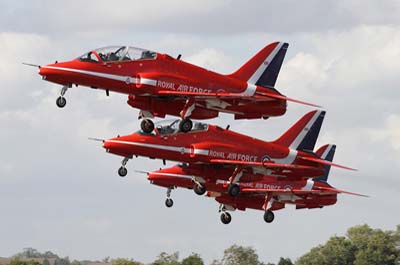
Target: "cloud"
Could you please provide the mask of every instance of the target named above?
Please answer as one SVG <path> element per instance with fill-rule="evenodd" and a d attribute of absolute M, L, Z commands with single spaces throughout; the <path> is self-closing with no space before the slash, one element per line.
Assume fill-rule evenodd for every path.
<path fill-rule="evenodd" d="M 106 1 L 70 2 L 41 1 L 33 3 L 1 2 L 0 48 L 4 51 L 0 66 L 3 93 L 0 99 L 0 141 L 3 155 L 0 160 L 0 212 L 5 213 L 0 221 L 0 234 L 6 239 L 0 242 L 3 255 L 13 254 L 26 244 L 43 249 L 59 250 L 61 254 L 77 258 L 102 258 L 103 253 L 113 256 L 132 256 L 137 260 L 150 261 L 162 251 L 200 252 L 207 260 L 219 257 L 224 249 L 234 242 L 255 246 L 263 260 L 272 261 L 282 255 L 294 258 L 336 233 L 341 234 L 349 226 L 366 222 L 382 228 L 393 228 L 399 218 L 395 209 L 398 195 L 399 113 L 399 103 L 400 35 L 397 1 L 344 1 L 255 1 L 250 3 L 237 1 L 173 1 L 163 2 Z M 277 39 L 290 42 L 290 47 L 276 87 L 285 95 L 323 105 L 327 112 L 318 145 L 335 142 L 338 146 L 335 161 L 359 168 L 358 173 L 332 169 L 330 181 L 336 187 L 374 195 L 368 200 L 342 196 L 336 206 L 313 211 L 296 211 L 291 208 L 278 212 L 275 224 L 266 227 L 260 211 L 235 212 L 231 227 L 221 226 L 218 219 L 218 205 L 214 201 L 194 196 L 192 191 L 173 191 L 174 209 L 164 209 L 165 190 L 148 184 L 144 175 L 135 174 L 134 170 L 153 170 L 162 166 L 161 161 L 139 158 L 128 162 L 129 176 L 122 180 L 116 173 L 122 158 L 106 154 L 99 143 L 87 141 L 87 137 L 106 138 L 133 132 L 139 128 L 138 111 L 127 106 L 125 95 L 112 94 L 106 99 L 104 92 L 79 87 L 67 90 L 67 107 L 61 111 L 54 106 L 60 87 L 41 80 L 34 70 L 20 64 L 24 61 L 42 64 L 57 60 L 68 60 L 96 47 L 124 43 L 136 44 L 173 55 L 183 54 L 182 59 L 220 72 L 232 72 L 266 44 Z M 251 121 L 234 121 L 230 114 L 210 122 L 223 126 L 230 123 L 232 129 L 265 140 L 274 139 L 311 108 L 289 103 L 287 114 L 281 118 Z M 192 232 L 206 226 L 193 242 Z M 283 242 L 294 242 L 283 249 L 279 247 Z M 301 231 L 293 223 L 293 217 L 302 227 Z M 293 238 L 308 238 L 298 244 Z M 266 242 L 264 238 L 277 238 L 274 242 Z M 26 223 L 26 216 L 30 216 L 30 222 Z M 210 240 L 214 245 L 212 250 L 209 246 Z"/>
<path fill-rule="evenodd" d="M 385 120 L 384 126 L 382 128 L 378 128 L 370 129 L 369 132 L 372 141 L 379 144 L 382 144 L 391 146 L 398 154 L 400 157 L 400 116 L 397 115 L 399 114 L 390 114 Z"/>
<path fill-rule="evenodd" d="M 376 25 L 389 24 L 398 24 L 400 20 L 398 16 L 400 5 L 397 0 L 390 0 L 382 2 L 353 0 L 349 1 L 342 0 L 338 1 L 331 0 L 322 2 L 317 0 L 299 1 L 286 0 L 282 1 L 267 1 L 257 0 L 252 3 L 228 0 L 216 1 L 207 0 L 185 1 L 181 0 L 163 1 L 133 1 L 121 0 L 110 3 L 106 1 L 87 1 L 84 8 L 78 0 L 66 3 L 43 0 L 39 2 L 20 5 L 9 2 L 3 2 L 1 7 L 3 11 L 0 22 L 7 31 L 47 33 L 59 36 L 64 34 L 85 33 L 93 36 L 112 31 L 122 34 L 144 34 L 150 32 L 167 32 L 187 34 L 220 35 L 242 34 L 248 32 L 275 32 L 284 33 L 322 31 L 333 29 L 344 29 L 364 24 Z M 12 19 L 18 16 L 18 20 Z"/>

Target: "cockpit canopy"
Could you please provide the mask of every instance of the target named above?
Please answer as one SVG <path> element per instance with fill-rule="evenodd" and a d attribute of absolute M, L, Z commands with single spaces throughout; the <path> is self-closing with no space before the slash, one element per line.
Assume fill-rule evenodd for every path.
<path fill-rule="evenodd" d="M 175 119 L 177 120 L 170 120 L 162 121 L 155 123 L 155 128 L 151 135 L 171 135 L 179 133 L 181 133 L 179 126 L 181 120 L 179 119 Z M 207 130 L 208 128 L 208 124 L 197 122 L 193 122 L 193 126 L 190 132 L 208 131 Z M 141 130 L 138 132 L 141 134 L 150 135 L 146 133 L 145 133 Z"/>
<path fill-rule="evenodd" d="M 78 60 L 86 62 L 110 62 L 127 61 L 144 60 L 155 59 L 158 53 L 143 49 L 126 46 L 110 46 L 108 47 L 100 48 L 86 53 L 78 58 Z"/>

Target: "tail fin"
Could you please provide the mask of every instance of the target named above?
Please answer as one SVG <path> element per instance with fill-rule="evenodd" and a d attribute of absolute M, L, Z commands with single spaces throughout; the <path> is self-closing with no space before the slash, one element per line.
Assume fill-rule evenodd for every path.
<path fill-rule="evenodd" d="M 330 162 L 334 161 L 333 160 L 336 148 L 336 145 L 335 145 L 328 144 L 321 147 L 316 151 L 316 155 L 320 157 L 320 158 Z M 326 182 L 328 178 L 331 166 L 332 165 L 324 165 L 324 175 L 320 177 L 314 179 L 314 180 Z"/>
<path fill-rule="evenodd" d="M 277 42 L 269 44 L 265 47 L 254 56 L 240 68 L 229 76 L 242 80 L 246 81 L 251 84 L 265 87 L 274 88 L 275 84 L 289 44 L 282 42 Z"/>
<path fill-rule="evenodd" d="M 281 136 L 273 142 L 280 145 L 288 146 L 291 149 L 300 150 L 305 151 L 312 152 L 319 134 L 322 123 L 325 115 L 325 111 L 318 110 L 314 110 L 306 114 Z"/>

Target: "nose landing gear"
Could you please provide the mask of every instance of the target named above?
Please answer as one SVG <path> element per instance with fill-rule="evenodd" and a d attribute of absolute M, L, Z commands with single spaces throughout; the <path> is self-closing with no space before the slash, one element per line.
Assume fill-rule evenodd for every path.
<path fill-rule="evenodd" d="M 130 158 L 129 157 L 125 157 L 122 161 L 121 164 L 122 164 L 120 168 L 118 170 L 118 174 L 120 177 L 124 177 L 126 176 L 128 172 L 125 166 L 126 166 L 127 163 Z"/>
<path fill-rule="evenodd" d="M 167 190 L 167 197 L 165 201 L 165 203 L 166 207 L 170 208 L 172 207 L 174 202 L 173 201 L 170 197 L 171 196 L 171 192 L 173 188 L 174 187 L 169 187 Z"/>
<path fill-rule="evenodd" d="M 61 90 L 61 95 L 58 97 L 56 101 L 56 105 L 60 108 L 61 108 L 65 107 L 66 103 L 67 103 L 65 98 L 64 97 L 65 94 L 68 89 L 68 86 L 63 86 Z"/>

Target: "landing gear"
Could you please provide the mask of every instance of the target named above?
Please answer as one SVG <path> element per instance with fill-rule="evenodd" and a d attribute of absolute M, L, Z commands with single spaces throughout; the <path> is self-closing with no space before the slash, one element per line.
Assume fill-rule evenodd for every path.
<path fill-rule="evenodd" d="M 168 189 L 167 187 L 167 194 L 166 192 L 167 197 L 165 201 L 165 205 L 167 208 L 171 208 L 172 207 L 174 203 L 172 199 L 170 198 L 172 189 L 173 189 L 173 187 L 169 187 Z"/>
<path fill-rule="evenodd" d="M 228 194 L 233 197 L 234 197 L 238 196 L 240 192 L 240 188 L 238 183 L 243 175 L 243 171 L 241 167 L 242 166 L 237 166 L 233 172 L 231 177 L 229 178 L 229 182 L 231 183 L 228 188 Z"/>
<path fill-rule="evenodd" d="M 61 90 L 61 95 L 58 97 L 56 101 L 56 105 L 60 108 L 61 108 L 65 107 L 66 103 L 67 103 L 65 98 L 64 97 L 65 94 L 68 89 L 68 86 L 63 86 Z"/>
<path fill-rule="evenodd" d="M 173 200 L 171 198 L 167 198 L 165 201 L 166 208 L 167 207 L 169 208 L 173 206 Z"/>
<path fill-rule="evenodd" d="M 196 184 L 194 187 L 194 191 L 197 195 L 201 195 L 205 194 L 206 190 L 206 187 L 205 186 L 200 184 Z"/>
<path fill-rule="evenodd" d="M 222 212 L 221 216 L 220 217 L 222 223 L 224 224 L 228 224 L 230 223 L 232 219 L 230 214 L 227 212 Z"/>
<path fill-rule="evenodd" d="M 152 121 L 149 119 L 143 119 L 141 123 L 141 128 L 143 131 L 143 132 L 147 133 L 151 133 L 154 129 L 154 125 L 153 121 Z"/>
<path fill-rule="evenodd" d="M 180 131 L 185 133 L 190 131 L 192 129 L 193 125 L 192 120 L 188 118 L 184 118 L 179 124 L 179 127 Z"/>
<path fill-rule="evenodd" d="M 124 177 L 126 176 L 128 171 L 127 170 L 124 166 L 121 166 L 118 170 L 118 174 L 120 177 Z"/>
<path fill-rule="evenodd" d="M 231 184 L 228 189 L 228 194 L 233 197 L 234 197 L 238 196 L 240 192 L 240 188 L 238 184 Z"/>
<path fill-rule="evenodd" d="M 274 214 L 271 210 L 267 210 L 266 212 L 265 210 L 264 217 L 264 221 L 268 223 L 269 223 L 273 222 L 274 218 Z"/>
<path fill-rule="evenodd" d="M 57 98 L 56 103 L 57 107 L 61 108 L 65 107 L 66 103 L 66 99 L 63 97 L 61 96 Z"/>
<path fill-rule="evenodd" d="M 130 158 L 129 157 L 125 157 L 122 161 L 121 163 L 122 165 L 118 170 L 118 174 L 120 177 L 124 177 L 126 176 L 128 172 L 125 166 L 126 166 L 127 163 Z"/>

